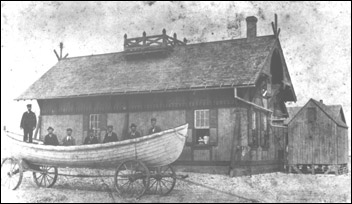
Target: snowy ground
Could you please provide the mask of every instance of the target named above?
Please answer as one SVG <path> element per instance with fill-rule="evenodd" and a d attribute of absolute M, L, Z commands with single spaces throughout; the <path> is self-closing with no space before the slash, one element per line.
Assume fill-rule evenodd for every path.
<path fill-rule="evenodd" d="M 147 202 L 253 202 L 347 202 L 351 203 L 351 174 L 338 176 L 330 175 L 301 175 L 277 173 L 258 175 L 247 177 L 230 178 L 224 175 L 215 175 L 179 172 L 177 174 L 189 175 L 188 179 L 178 181 L 174 189 L 169 196 L 163 197 L 152 195 L 143 196 L 138 202 L 142 203 Z M 59 177 L 58 181 L 54 187 L 50 189 L 37 188 L 31 178 L 31 173 L 27 172 L 19 189 L 15 191 L 9 191 L 1 188 L 1 202 L 83 202 L 87 203 L 100 202 L 136 202 L 136 200 L 123 200 L 119 198 L 113 187 L 113 178 L 91 178 L 87 179 L 67 177 Z M 72 170 L 81 173 L 88 173 L 84 170 Z M 100 174 L 111 173 L 102 170 Z M 91 169 L 91 174 L 98 173 Z"/>

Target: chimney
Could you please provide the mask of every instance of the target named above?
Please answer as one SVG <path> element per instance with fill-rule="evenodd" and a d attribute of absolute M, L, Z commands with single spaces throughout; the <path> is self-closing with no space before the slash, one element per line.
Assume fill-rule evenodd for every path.
<path fill-rule="evenodd" d="M 247 26 L 247 39 L 251 40 L 256 38 L 257 34 L 257 27 L 256 22 L 257 24 L 257 18 L 254 16 L 250 16 L 246 18 Z"/>
<path fill-rule="evenodd" d="M 323 100 L 321 99 L 320 98 L 320 103 L 324 104 L 323 103 Z"/>

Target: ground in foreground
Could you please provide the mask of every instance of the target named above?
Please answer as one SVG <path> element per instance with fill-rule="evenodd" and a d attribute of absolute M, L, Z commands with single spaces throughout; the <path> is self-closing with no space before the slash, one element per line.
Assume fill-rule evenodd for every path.
<path fill-rule="evenodd" d="M 175 188 L 169 196 L 163 197 L 152 195 L 143 196 L 140 200 L 122 200 L 114 190 L 112 178 L 85 178 L 59 177 L 58 181 L 52 189 L 37 188 L 31 178 L 31 173 L 27 172 L 19 189 L 15 191 L 9 191 L 1 188 L 1 202 L 82 202 L 86 203 L 103 202 L 209 202 L 299 202 L 351 202 L 351 174 L 338 176 L 330 175 L 303 175 L 276 173 L 260 175 L 256 175 L 249 177 L 230 178 L 224 175 L 219 175 L 203 174 L 179 172 L 178 174 L 189 175 L 188 179 L 182 180 L 178 180 Z M 73 173 L 86 174 L 104 174 L 109 172 L 104 171 L 79 169 L 77 170 L 69 170 Z"/>

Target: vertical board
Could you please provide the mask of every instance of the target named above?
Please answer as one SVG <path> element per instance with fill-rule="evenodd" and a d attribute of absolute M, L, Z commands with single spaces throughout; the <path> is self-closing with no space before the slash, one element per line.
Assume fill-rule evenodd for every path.
<path fill-rule="evenodd" d="M 238 154 L 239 148 L 239 141 L 237 137 L 239 137 L 241 129 L 240 130 L 241 120 L 241 116 L 240 112 L 236 109 L 235 108 L 233 115 L 234 113 L 234 130 L 233 134 L 231 138 L 231 145 L 230 166 L 234 168 L 237 164 L 237 161 L 241 160 Z M 213 157 L 214 158 L 218 158 L 218 155 L 214 156 Z M 218 151 L 213 151 L 213 156 L 214 154 L 214 152 L 218 153 L 216 152 Z"/>
<path fill-rule="evenodd" d="M 210 128 L 210 144 L 215 145 L 218 143 L 218 132 L 217 128 Z"/>
<path fill-rule="evenodd" d="M 210 109 L 209 114 L 210 115 L 209 118 L 210 119 L 209 124 L 210 128 L 218 128 L 218 113 L 217 109 Z"/>
<path fill-rule="evenodd" d="M 328 128 L 329 126 L 329 132 L 328 130 L 329 136 L 328 134 L 329 138 L 329 164 L 334 164 L 335 157 L 334 148 L 335 145 L 334 140 L 335 139 L 333 133 L 333 127 L 332 120 L 331 121 L 330 119 L 328 124 L 329 124 Z"/>
<path fill-rule="evenodd" d="M 192 152 L 191 147 L 187 146 L 185 146 L 178 160 L 181 161 L 191 161 L 192 159 Z"/>
<path fill-rule="evenodd" d="M 188 132 L 187 133 L 188 135 L 186 139 L 186 144 L 192 144 L 193 134 L 193 129 L 188 128 Z"/>
<path fill-rule="evenodd" d="M 240 126 L 241 131 L 241 146 L 248 146 L 248 122 L 249 124 L 248 117 L 248 113 L 247 109 L 243 108 L 239 108 L 241 109 L 240 115 L 241 113 L 241 123 L 240 121 L 241 127 Z"/>
<path fill-rule="evenodd" d="M 235 110 L 239 108 L 233 109 L 235 108 L 219 108 L 218 111 L 218 146 L 214 147 L 213 152 L 213 159 L 217 161 L 230 161 L 231 155 L 231 150 L 233 138 L 234 134 L 235 136 L 236 137 L 240 137 L 239 135 L 235 134 L 234 130 L 235 128 Z M 234 138 L 235 141 L 237 139 L 235 138 Z"/>
<path fill-rule="evenodd" d="M 187 109 L 185 115 L 186 113 L 186 121 L 189 125 L 189 128 L 193 129 L 194 127 L 194 110 L 192 109 Z"/>
<path fill-rule="evenodd" d="M 210 161 L 210 151 L 208 150 L 193 150 L 194 157 L 194 161 Z"/>

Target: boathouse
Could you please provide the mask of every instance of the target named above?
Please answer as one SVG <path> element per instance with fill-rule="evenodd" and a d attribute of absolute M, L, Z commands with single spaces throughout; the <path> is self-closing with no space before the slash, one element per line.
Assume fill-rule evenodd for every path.
<path fill-rule="evenodd" d="M 326 173 L 333 172 L 337 174 L 347 171 L 349 145 L 348 144 L 348 130 L 342 106 L 340 105 L 327 105 L 320 101 L 311 99 L 302 107 L 289 107 L 288 110 L 290 116 L 285 122 L 288 126 L 287 161 L 289 172 L 308 173 Z"/>
<path fill-rule="evenodd" d="M 132 38 L 124 37 L 124 51 L 120 52 L 67 58 L 58 57 L 60 61 L 24 92 L 17 100 L 36 99 L 40 108 L 40 139 L 46 134 L 47 127 L 53 126 L 60 139 L 64 136 L 67 127 L 71 127 L 77 143 L 81 145 L 89 129 L 93 129 L 101 140 L 106 130 L 107 125 L 112 125 L 121 140 L 126 134 L 130 124 L 135 123 L 142 135 L 146 135 L 152 117 L 156 118 L 159 126 L 163 129 L 171 128 L 185 123 L 189 123 L 188 138 L 183 153 L 175 165 L 190 167 L 194 167 L 196 171 L 203 171 L 205 167 L 216 168 L 222 167 L 233 176 L 277 171 L 283 160 L 283 134 L 286 128 L 274 125 L 272 121 L 289 116 L 284 102 L 297 100 L 285 60 L 279 37 L 280 30 L 277 25 L 277 18 L 272 24 L 274 35 L 257 36 L 257 17 L 246 17 L 247 38 L 189 44 L 185 40 L 178 40 L 176 34 L 169 37 L 164 29 L 160 35 L 149 36 L 144 32 L 142 37 Z M 204 142 L 204 136 L 209 136 L 209 142 Z"/>

